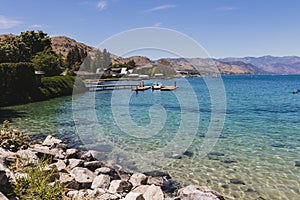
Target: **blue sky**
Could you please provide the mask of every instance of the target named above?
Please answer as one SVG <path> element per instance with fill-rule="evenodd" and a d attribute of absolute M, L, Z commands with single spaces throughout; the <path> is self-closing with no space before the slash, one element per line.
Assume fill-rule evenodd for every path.
<path fill-rule="evenodd" d="M 18 34 L 22 31 L 34 29 L 46 31 L 50 36 L 65 35 L 92 46 L 96 46 L 101 42 L 115 34 L 134 28 L 151 27 L 159 27 L 172 29 L 183 33 L 193 38 L 205 48 L 211 57 L 218 58 L 232 56 L 236 57 L 272 55 L 278 56 L 291 55 L 300 55 L 300 1 L 294 0 L 59 0 L 0 0 L 0 33 L 9 33 Z"/>

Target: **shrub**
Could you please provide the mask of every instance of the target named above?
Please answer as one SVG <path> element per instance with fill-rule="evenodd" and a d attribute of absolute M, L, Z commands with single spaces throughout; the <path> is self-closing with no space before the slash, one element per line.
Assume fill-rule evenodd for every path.
<path fill-rule="evenodd" d="M 7 120 L 3 122 L 2 128 L 0 132 L 0 147 L 1 147 L 7 150 L 15 152 L 21 149 L 27 149 L 30 145 L 29 138 L 30 140 L 29 136 L 24 134 L 17 129 L 14 129 Z"/>
<path fill-rule="evenodd" d="M 21 176 L 17 177 L 15 182 L 13 183 L 13 187 L 15 195 L 21 199 L 28 200 L 34 199 L 37 200 L 58 200 L 63 198 L 64 185 L 57 180 L 53 180 L 57 172 L 56 168 L 50 168 L 48 167 L 51 162 L 50 160 L 40 159 L 37 166 L 26 166 L 24 165 L 18 168 L 18 170 L 26 174 L 25 176 Z"/>

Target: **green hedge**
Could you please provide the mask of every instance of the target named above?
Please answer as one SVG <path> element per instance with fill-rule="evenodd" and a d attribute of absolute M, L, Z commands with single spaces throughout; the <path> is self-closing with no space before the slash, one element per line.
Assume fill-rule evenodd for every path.
<path fill-rule="evenodd" d="M 37 92 L 35 95 L 35 99 L 39 100 L 43 100 L 56 97 L 70 95 L 73 93 L 73 88 L 75 93 L 87 91 L 84 82 L 79 79 L 76 80 L 76 77 L 72 76 L 54 76 L 52 77 L 46 77 L 42 78 L 42 81 L 41 86 L 38 87 Z"/>
<path fill-rule="evenodd" d="M 33 92 L 36 87 L 36 82 L 34 72 L 34 66 L 30 63 L 0 63 L 0 89 L 1 93 L 0 98 L 0 106 L 4 105 L 27 102 L 31 100 L 30 94 Z"/>

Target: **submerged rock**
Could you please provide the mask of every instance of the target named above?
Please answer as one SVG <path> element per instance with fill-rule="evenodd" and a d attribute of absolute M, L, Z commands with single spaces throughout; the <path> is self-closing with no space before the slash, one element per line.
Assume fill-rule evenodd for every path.
<path fill-rule="evenodd" d="M 211 190 L 207 187 L 201 186 L 189 185 L 189 186 L 179 189 L 177 193 L 177 198 L 179 198 L 181 200 L 225 200 L 225 198 L 220 194 L 216 192 Z"/>
<path fill-rule="evenodd" d="M 235 184 L 240 184 L 244 185 L 246 184 L 242 181 L 237 179 L 230 179 L 230 183 Z"/>
<path fill-rule="evenodd" d="M 300 161 L 295 161 L 295 166 L 300 167 Z"/>

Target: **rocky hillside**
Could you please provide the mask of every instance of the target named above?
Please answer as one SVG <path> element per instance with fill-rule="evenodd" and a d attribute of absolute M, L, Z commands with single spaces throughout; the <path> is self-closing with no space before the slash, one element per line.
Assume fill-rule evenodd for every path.
<path fill-rule="evenodd" d="M 89 52 L 93 50 L 95 50 L 95 48 L 84 44 L 76 41 L 76 40 L 70 38 L 65 36 L 54 36 L 56 37 L 52 37 L 51 40 L 52 44 L 51 44 L 53 51 L 57 53 L 57 54 L 61 54 L 65 56 L 67 56 L 68 52 L 75 48 L 76 45 L 80 52 L 82 50 Z"/>
<path fill-rule="evenodd" d="M 256 66 L 267 73 L 284 74 L 300 74 L 300 57 L 294 56 L 275 57 L 273 56 L 263 56 L 261 57 L 250 57 L 238 58 L 232 57 L 221 59 L 219 59 L 219 61 L 226 62 L 234 62 L 238 61 L 242 62 Z"/>

